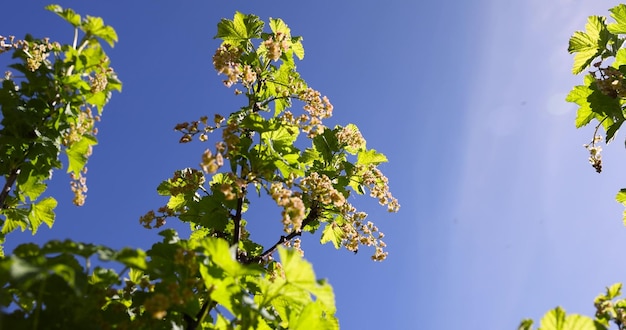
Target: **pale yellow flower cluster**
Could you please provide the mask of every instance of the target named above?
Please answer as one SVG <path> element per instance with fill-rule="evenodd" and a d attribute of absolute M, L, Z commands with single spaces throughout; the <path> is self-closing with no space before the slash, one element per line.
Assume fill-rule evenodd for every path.
<path fill-rule="evenodd" d="M 388 253 L 383 250 L 387 246 L 382 240 L 384 234 L 371 222 L 363 223 L 367 216 L 367 214 L 363 212 L 357 212 L 353 206 L 348 203 L 346 203 L 341 212 L 344 222 L 341 228 L 345 235 L 342 243 L 344 247 L 350 251 L 357 252 L 360 245 L 375 247 L 375 251 L 371 258 L 375 261 L 382 261 L 387 257 Z"/>
<path fill-rule="evenodd" d="M 344 145 L 350 148 L 355 149 L 359 149 L 365 146 L 366 142 L 361 133 L 354 125 L 349 127 L 344 127 L 337 133 L 337 137 L 339 144 Z"/>
<path fill-rule="evenodd" d="M 388 211 L 391 212 L 396 212 L 399 210 L 400 206 L 396 198 L 393 197 L 389 189 L 388 183 L 388 179 L 375 165 L 371 164 L 369 165 L 357 165 L 355 169 L 356 173 L 362 173 L 361 177 L 363 181 L 363 185 L 367 186 L 370 190 L 370 196 L 377 198 L 381 205 L 387 205 Z"/>
<path fill-rule="evenodd" d="M 223 166 L 224 160 L 222 154 L 218 152 L 219 153 L 213 154 L 210 149 L 206 149 L 202 156 L 202 161 L 200 165 L 205 172 L 209 174 L 216 173 L 219 168 Z"/>
<path fill-rule="evenodd" d="M 287 232 L 297 231 L 301 230 L 302 222 L 305 217 L 305 206 L 299 193 L 295 193 L 283 185 L 283 183 L 277 182 L 272 182 L 270 189 L 270 194 L 279 207 L 283 207 L 282 216 L 282 222 L 284 227 L 284 231 Z"/>
<path fill-rule="evenodd" d="M 591 145 L 586 144 L 582 145 L 588 150 L 590 154 L 589 161 L 595 169 L 597 173 L 601 173 L 602 169 L 602 154 L 601 156 L 602 147 L 596 144 L 602 142 L 602 136 L 598 135 L 595 135 Z"/>
<path fill-rule="evenodd" d="M 593 65 L 597 67 L 599 71 L 591 72 L 596 80 L 596 84 L 601 92 L 606 95 L 613 98 L 622 97 L 626 97 L 626 84 L 624 83 L 625 79 L 624 75 L 617 69 L 612 67 L 601 68 L 598 66 L 602 63 L 600 62 Z"/>
<path fill-rule="evenodd" d="M 346 203 L 345 197 L 337 190 L 333 186 L 333 184 L 330 178 L 324 174 L 320 175 L 316 172 L 314 172 L 303 178 L 299 185 L 303 193 L 310 195 L 312 200 L 318 201 L 322 205 L 332 205 L 339 207 Z"/>
<path fill-rule="evenodd" d="M 70 184 L 70 188 L 74 195 L 73 202 L 76 206 L 81 206 L 85 204 L 86 194 L 88 190 L 86 183 L 86 178 L 82 174 L 87 172 L 87 167 L 83 167 L 83 172 L 76 175 L 73 172 L 69 174 L 71 179 Z"/>
<path fill-rule="evenodd" d="M 302 115 L 294 120 L 293 115 L 289 114 L 285 114 L 283 118 L 289 122 L 289 120 L 296 122 L 304 132 L 308 133 L 309 138 L 323 133 L 325 127 L 322 122 L 323 119 L 330 118 L 332 115 L 333 107 L 332 105 L 326 96 L 322 97 L 320 92 L 310 88 L 302 89 L 298 94 L 298 98 L 304 102 L 305 102 L 304 109 L 307 113 L 306 115 Z"/>
<path fill-rule="evenodd" d="M 274 36 L 270 36 L 268 40 L 264 41 L 263 44 L 267 50 L 267 58 L 272 59 L 270 60 L 276 61 L 280 58 L 281 54 L 289 49 L 290 44 L 287 39 L 285 34 L 281 32 L 277 32 Z"/>
<path fill-rule="evenodd" d="M 230 87 L 238 81 L 242 72 L 239 63 L 239 58 L 241 54 L 241 50 L 236 47 L 227 44 L 219 47 L 216 51 L 213 57 L 213 64 L 218 73 L 219 74 L 223 74 L 227 76 L 227 79 L 223 81 L 226 86 Z"/>

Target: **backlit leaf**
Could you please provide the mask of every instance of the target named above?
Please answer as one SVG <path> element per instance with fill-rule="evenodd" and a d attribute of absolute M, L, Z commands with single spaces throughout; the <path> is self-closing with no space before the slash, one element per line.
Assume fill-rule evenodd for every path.
<path fill-rule="evenodd" d="M 608 25 L 607 27 L 610 32 L 616 34 L 626 34 L 626 5 L 620 4 L 613 8 L 609 9 L 611 16 L 616 22 Z"/>

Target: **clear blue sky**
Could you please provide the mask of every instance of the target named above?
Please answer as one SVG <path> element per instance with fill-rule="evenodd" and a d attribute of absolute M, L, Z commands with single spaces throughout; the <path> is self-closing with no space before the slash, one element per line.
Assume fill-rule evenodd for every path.
<path fill-rule="evenodd" d="M 604 154 L 604 172 L 598 176 L 588 163 L 583 143 L 590 141 L 593 129 L 574 130 L 574 106 L 564 102 L 565 94 L 583 78 L 570 76 L 572 57 L 566 53 L 568 39 L 574 30 L 583 28 L 588 14 L 606 15 L 616 1 L 531 0 L 525 1 L 314 1 L 304 2 L 138 1 L 61 1 L 60 5 L 102 18 L 116 29 L 121 40 L 109 55 L 124 84 L 123 94 L 116 94 L 105 110 L 98 137 L 100 141 L 88 165 L 88 200 L 83 208 L 72 207 L 67 177 L 57 172 L 50 192 L 61 200 L 53 230 L 41 229 L 36 241 L 66 237 L 118 247 L 127 246 L 148 248 L 157 235 L 140 227 L 138 216 L 166 202 L 156 194 L 155 187 L 177 169 L 198 164 L 204 144 L 179 145 L 172 129 L 176 123 L 234 109 L 237 101 L 212 69 L 211 57 L 219 42 L 212 40 L 219 18 L 231 18 L 235 11 L 285 19 L 294 34 L 304 36 L 306 59 L 297 66 L 308 83 L 329 96 L 336 109 L 330 125 L 353 122 L 360 127 L 370 146 L 387 154 L 390 162 L 383 167 L 402 206 L 399 214 L 389 214 L 372 199 L 357 202 L 386 234 L 390 255 L 384 263 L 372 263 L 366 253 L 353 254 L 317 243 L 318 237 L 304 236 L 307 258 L 312 261 L 318 276 L 328 278 L 336 292 L 342 329 L 515 329 L 522 317 L 536 318 L 560 303 L 568 312 L 593 314 L 593 299 L 606 285 L 626 280 L 626 266 L 622 252 L 626 247 L 626 229 L 621 222 L 622 207 L 612 200 L 617 190 L 625 185 L 623 135 Z M 23 36 L 25 32 L 70 41 L 71 27 L 43 9 L 44 1 L 9 1 L 1 5 L 0 34 Z M 262 234 L 280 226 L 276 219 L 248 219 L 258 231 L 259 240 L 268 243 L 276 239 Z M 7 249 L 32 238 L 25 233 L 9 235 Z"/>

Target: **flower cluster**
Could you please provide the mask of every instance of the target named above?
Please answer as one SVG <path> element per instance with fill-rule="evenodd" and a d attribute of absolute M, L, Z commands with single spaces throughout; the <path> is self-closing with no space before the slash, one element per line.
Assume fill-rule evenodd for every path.
<path fill-rule="evenodd" d="M 264 41 L 263 44 L 267 50 L 267 57 L 271 60 L 276 61 L 280 58 L 281 54 L 289 49 L 290 44 L 285 34 L 281 32 L 277 32 L 274 36 L 270 36 L 268 40 Z"/>
<path fill-rule="evenodd" d="M 211 174 L 216 173 L 219 168 L 223 166 L 224 160 L 222 153 L 218 152 L 214 154 L 208 149 L 206 149 L 202 156 L 202 161 L 200 165 L 205 173 Z"/>
<path fill-rule="evenodd" d="M 72 172 L 70 175 L 70 188 L 74 195 L 73 202 L 76 206 L 81 206 L 85 204 L 86 194 L 88 190 L 86 183 L 86 178 L 82 174 L 87 172 L 87 167 L 83 167 L 83 172 L 76 175 Z"/>
<path fill-rule="evenodd" d="M 361 133 L 354 125 L 349 125 L 351 126 L 341 128 L 341 130 L 336 134 L 339 144 L 344 145 L 349 149 L 357 150 L 366 146 L 366 142 Z"/>
<path fill-rule="evenodd" d="M 219 47 L 216 51 L 213 57 L 213 64 L 218 73 L 219 74 L 223 74 L 227 76 L 227 79 L 223 81 L 226 86 L 230 87 L 237 82 L 240 78 L 242 71 L 239 64 L 239 59 L 241 55 L 242 51 L 236 47 L 226 44 Z"/>
<path fill-rule="evenodd" d="M 601 173 L 602 169 L 602 158 L 601 154 L 602 148 L 596 144 L 602 141 L 602 137 L 598 135 L 595 135 L 593 141 L 589 144 L 582 145 L 588 150 L 590 154 L 589 161 L 594 169 L 595 169 L 597 173 Z"/>
<path fill-rule="evenodd" d="M 356 165 L 355 169 L 356 173 L 360 173 L 362 180 L 362 184 L 366 186 L 370 189 L 370 196 L 377 198 L 381 205 L 387 205 L 388 211 L 391 212 L 396 212 L 399 210 L 400 206 L 396 198 L 394 198 L 389 189 L 388 183 L 388 179 L 373 163 L 368 165 Z"/>
<path fill-rule="evenodd" d="M 190 122 L 185 122 L 177 124 L 174 128 L 174 130 L 183 133 L 183 135 L 179 141 L 179 143 L 187 143 L 192 141 L 194 136 L 199 134 L 199 140 L 203 142 L 208 140 L 208 134 L 221 127 L 221 125 L 225 119 L 224 117 L 215 113 L 213 123 L 214 121 L 214 126 L 208 125 L 208 116 L 202 116 L 199 120 Z M 204 126 L 201 130 L 199 127 L 201 124 Z"/>
<path fill-rule="evenodd" d="M 626 97 L 626 85 L 624 82 L 624 75 L 617 69 L 612 67 L 600 68 L 602 62 L 598 62 L 593 65 L 599 69 L 595 72 L 591 72 L 595 79 L 599 90 L 604 94 L 608 96 L 613 98 L 622 97 Z"/>
<path fill-rule="evenodd" d="M 147 229 L 157 228 L 161 227 L 166 224 L 166 218 L 174 216 L 175 215 L 175 211 L 166 206 L 163 206 L 158 209 L 159 215 L 158 215 L 152 210 L 149 211 L 144 215 L 140 217 L 139 221 L 142 226 Z M 155 224 L 152 225 L 153 220 Z"/>
<path fill-rule="evenodd" d="M 322 119 L 330 118 L 332 115 L 333 107 L 332 105 L 326 96 L 322 97 L 321 96 L 320 92 L 311 88 L 307 88 L 301 90 L 298 94 L 298 99 L 302 100 L 305 104 L 303 108 L 308 113 L 295 119 L 295 123 L 298 124 L 303 131 L 308 133 L 308 137 L 313 137 L 324 132 L 325 127 L 322 123 Z M 283 118 L 288 122 L 293 122 L 294 120 L 293 115 L 289 114 L 284 114 Z"/>
<path fill-rule="evenodd" d="M 344 195 L 334 188 L 333 184 L 330 178 L 324 174 L 320 175 L 316 172 L 314 172 L 303 178 L 299 185 L 303 193 L 310 195 L 312 200 L 316 201 L 323 205 L 333 205 L 337 207 L 340 207 L 346 203 Z"/>
<path fill-rule="evenodd" d="M 302 222 L 305 217 L 305 206 L 300 195 L 284 187 L 283 183 L 273 182 L 270 188 L 270 194 L 279 207 L 283 207 L 282 216 L 282 221 L 285 232 L 297 231 L 301 230 Z"/>

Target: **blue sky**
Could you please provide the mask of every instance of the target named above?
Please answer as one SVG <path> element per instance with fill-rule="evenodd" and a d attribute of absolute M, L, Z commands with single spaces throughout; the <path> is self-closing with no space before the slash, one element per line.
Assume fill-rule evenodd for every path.
<path fill-rule="evenodd" d="M 592 138 L 592 128 L 574 129 L 575 107 L 563 101 L 568 91 L 583 78 L 571 76 L 572 57 L 566 52 L 569 35 L 584 27 L 588 15 L 606 15 L 616 1 L 531 0 L 525 1 L 366 1 L 264 2 L 164 1 L 66 1 L 58 3 L 82 13 L 102 17 L 116 28 L 121 41 L 108 54 L 125 87 L 105 109 L 97 146 L 89 163 L 87 205 L 73 208 L 66 176 L 58 172 L 49 191 L 60 199 L 55 227 L 38 232 L 37 241 L 66 237 L 118 247 L 129 246 L 149 248 L 157 233 L 141 228 L 138 216 L 166 202 L 154 191 L 159 182 L 181 168 L 199 164 L 203 144 L 179 145 L 173 127 L 176 123 L 238 108 L 238 102 L 212 69 L 211 57 L 219 42 L 212 40 L 219 18 L 231 18 L 235 11 L 285 19 L 295 35 L 303 35 L 306 57 L 297 67 L 308 83 L 330 97 L 336 111 L 328 125 L 356 123 L 372 147 L 386 154 L 391 161 L 383 167 L 402 206 L 399 214 L 389 214 L 373 200 L 355 201 L 386 234 L 390 255 L 384 263 L 372 263 L 366 253 L 353 254 L 317 243 L 318 237 L 304 236 L 306 254 L 320 277 L 328 278 L 335 289 L 342 329 L 514 329 L 523 317 L 538 318 L 547 310 L 561 304 L 568 312 L 593 314 L 592 300 L 606 286 L 626 279 L 622 251 L 626 246 L 626 229 L 621 222 L 622 207 L 612 199 L 626 183 L 619 170 L 626 161 L 621 133 L 613 146 L 604 149 L 604 173 L 596 175 L 582 146 Z M 73 31 L 54 15 L 43 11 L 44 1 L 12 1 L 2 5 L 1 34 L 23 36 L 24 32 L 69 41 Z M 276 238 L 262 235 L 279 226 L 278 221 L 248 218 L 261 241 L 269 244 Z M 8 236 L 8 249 L 33 238 L 25 233 Z"/>

